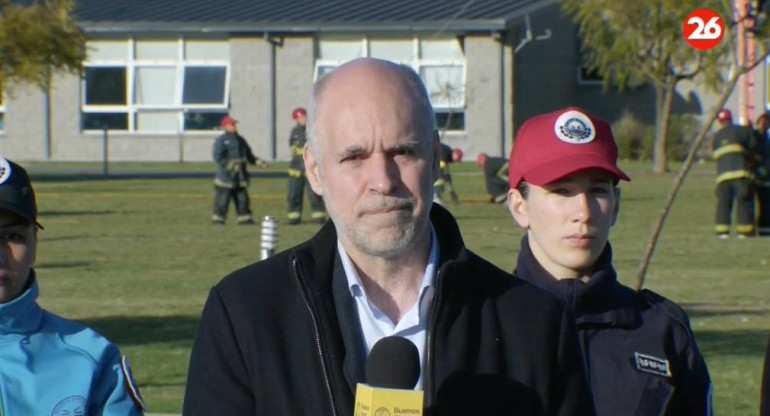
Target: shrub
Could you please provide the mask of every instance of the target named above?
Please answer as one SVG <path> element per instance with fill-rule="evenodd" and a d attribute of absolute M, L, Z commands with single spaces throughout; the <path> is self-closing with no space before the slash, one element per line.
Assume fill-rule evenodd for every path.
<path fill-rule="evenodd" d="M 666 148 L 667 157 L 669 161 L 683 161 L 686 157 L 690 146 L 697 136 L 700 125 L 699 118 L 693 114 L 671 114 L 669 121 Z M 654 126 L 647 126 L 642 145 L 642 160 L 651 160 L 653 147 L 655 130 Z"/>
<path fill-rule="evenodd" d="M 638 160 L 642 157 L 643 144 L 646 126 L 639 120 L 628 110 L 626 109 L 618 120 L 614 122 L 611 126 L 615 140 L 618 146 L 618 156 L 620 159 L 633 160 Z"/>

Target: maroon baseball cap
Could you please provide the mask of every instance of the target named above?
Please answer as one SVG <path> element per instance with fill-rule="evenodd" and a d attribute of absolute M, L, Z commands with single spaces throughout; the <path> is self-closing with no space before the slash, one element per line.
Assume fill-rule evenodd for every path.
<path fill-rule="evenodd" d="M 522 180 L 535 185 L 542 186 L 581 170 L 592 168 L 602 169 L 611 173 L 618 179 L 630 181 L 629 177 L 617 167 L 617 159 L 618 151 L 609 124 L 602 120 L 577 107 L 569 107 L 554 112 L 538 115 L 526 121 L 520 129 L 510 154 L 509 173 L 509 183 L 511 188 L 517 187 Z"/>

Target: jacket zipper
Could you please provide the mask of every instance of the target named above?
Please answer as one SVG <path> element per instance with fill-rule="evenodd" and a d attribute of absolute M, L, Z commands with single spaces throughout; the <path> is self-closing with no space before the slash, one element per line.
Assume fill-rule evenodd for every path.
<path fill-rule="evenodd" d="M 426 359 L 424 387 L 424 391 L 426 394 L 427 400 L 424 407 L 429 408 L 433 403 L 432 386 L 433 382 L 432 375 L 433 348 L 435 324 L 438 314 L 441 296 L 441 271 L 446 265 L 444 267 L 440 267 L 436 273 L 435 280 L 436 295 L 435 295 L 431 309 L 431 317 L 428 323 L 426 342 Z"/>
<path fill-rule="evenodd" d="M 292 260 L 292 266 L 295 279 L 306 307 L 309 313 L 312 322 L 316 346 L 320 362 L 325 385 L 332 412 L 332 416 L 337 416 L 336 407 L 332 391 L 326 363 L 324 359 L 324 352 L 321 344 L 320 329 L 317 316 L 311 304 L 309 297 L 300 277 L 297 258 L 295 256 Z"/>

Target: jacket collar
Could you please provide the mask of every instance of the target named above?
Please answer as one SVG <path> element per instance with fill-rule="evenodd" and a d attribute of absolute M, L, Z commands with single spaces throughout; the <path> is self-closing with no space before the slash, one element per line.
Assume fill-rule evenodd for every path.
<path fill-rule="evenodd" d="M 43 312 L 36 300 L 39 294 L 39 290 L 34 270 L 30 271 L 30 277 L 27 289 L 17 298 L 7 303 L 0 304 L 0 335 L 5 335 L 15 333 L 27 333 L 32 332 L 38 329 L 42 320 Z"/>
<path fill-rule="evenodd" d="M 578 326 L 585 325 L 601 325 L 623 327 L 634 327 L 639 321 L 640 317 L 634 306 L 634 299 L 628 292 L 617 280 L 617 276 L 612 264 L 612 249 L 608 241 L 603 252 L 597 260 L 596 267 L 588 282 L 576 279 L 556 279 L 540 265 L 530 248 L 527 235 L 523 235 L 517 266 L 514 275 L 546 290 L 564 302 L 575 316 Z"/>
<path fill-rule="evenodd" d="M 300 277 L 307 286 L 314 306 L 319 311 L 322 338 L 328 352 L 329 360 L 334 363 L 331 368 L 343 368 L 342 374 L 331 374 L 338 386 L 346 385 L 353 395 L 356 383 L 363 382 L 365 357 L 363 339 L 357 319 L 357 310 L 347 287 L 347 283 L 337 251 L 337 236 L 335 227 L 332 221 L 328 221 L 311 239 L 297 247 L 294 251 L 298 264 Z M 439 247 L 439 270 L 445 264 L 458 262 L 462 264 L 469 258 L 457 224 L 449 211 L 437 204 L 433 204 L 430 213 L 430 218 L 437 236 Z"/>
<path fill-rule="evenodd" d="M 303 274 L 312 289 L 323 290 L 330 287 L 336 253 L 336 248 L 337 235 L 335 227 L 332 221 L 327 221 L 322 227 L 312 238 L 295 249 L 295 255 L 300 260 Z M 433 204 L 430 213 L 430 220 L 433 224 L 440 247 L 439 266 L 451 261 L 462 261 L 467 260 L 467 253 L 456 221 L 446 209 L 437 204 Z"/>

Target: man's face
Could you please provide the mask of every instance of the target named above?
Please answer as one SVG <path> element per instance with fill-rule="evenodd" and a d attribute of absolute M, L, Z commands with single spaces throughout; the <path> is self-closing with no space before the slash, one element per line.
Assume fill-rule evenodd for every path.
<path fill-rule="evenodd" d="M 614 187 L 612 175 L 602 170 L 591 169 L 577 172 L 559 180 L 541 187 L 530 184 L 529 194 L 525 200 L 518 190 L 509 191 L 509 210 L 518 224 L 527 231 L 529 243 L 533 253 L 542 266 L 556 278 L 576 278 L 588 275 L 605 247 L 611 226 L 615 223 L 619 208 L 619 190 Z"/>
<path fill-rule="evenodd" d="M 35 257 L 36 249 L 36 237 L 35 226 L 18 216 L 7 211 L 0 211 L 0 304 L 9 302 L 19 296 L 26 286 Z"/>
<path fill-rule="evenodd" d="M 297 118 L 296 119 L 297 124 L 304 126 L 307 124 L 307 119 L 306 115 L 302 114 L 298 114 Z"/>
<path fill-rule="evenodd" d="M 233 124 L 228 124 L 223 126 L 224 131 L 231 134 L 235 132 L 236 132 L 236 126 Z"/>
<path fill-rule="evenodd" d="M 388 73 L 378 76 L 376 71 L 370 76 L 351 76 L 340 74 L 338 79 L 331 80 L 318 102 L 317 155 L 306 147 L 305 158 L 309 179 L 314 191 L 323 196 L 329 214 L 335 224 L 340 239 L 347 251 L 353 249 L 363 254 L 387 258 L 393 258 L 413 248 L 418 238 L 427 232 L 428 211 L 432 202 L 432 185 L 438 174 L 438 138 L 422 119 L 420 110 L 409 92 Z"/>

